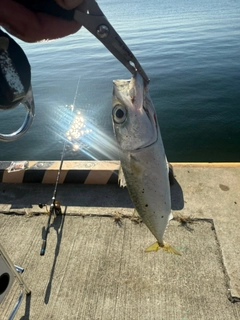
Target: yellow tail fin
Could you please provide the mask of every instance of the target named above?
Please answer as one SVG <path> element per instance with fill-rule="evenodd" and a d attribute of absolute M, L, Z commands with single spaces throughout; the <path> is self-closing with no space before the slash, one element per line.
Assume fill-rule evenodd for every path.
<path fill-rule="evenodd" d="M 180 255 L 182 254 L 168 244 L 166 243 L 165 243 L 162 245 L 161 245 L 157 242 L 155 242 L 155 243 L 148 247 L 145 251 L 145 252 L 158 251 L 159 249 L 163 249 L 165 251 L 179 255 Z"/>

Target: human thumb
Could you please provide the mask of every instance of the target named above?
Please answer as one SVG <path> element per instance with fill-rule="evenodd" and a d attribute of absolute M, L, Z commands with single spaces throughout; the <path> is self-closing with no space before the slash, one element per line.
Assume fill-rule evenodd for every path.
<path fill-rule="evenodd" d="M 84 2 L 84 0 L 55 0 L 57 4 L 65 9 L 70 10 L 74 8 L 76 8 L 76 7 Z"/>

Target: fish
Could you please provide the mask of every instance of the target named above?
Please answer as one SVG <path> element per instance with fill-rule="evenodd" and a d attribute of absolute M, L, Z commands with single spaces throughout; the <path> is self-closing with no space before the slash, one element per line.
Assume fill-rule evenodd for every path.
<path fill-rule="evenodd" d="M 161 248 L 168 252 L 181 255 L 177 250 L 163 240 L 163 237 L 168 224 L 169 220 L 173 218 L 171 211 L 171 202 L 169 178 L 169 168 L 159 127 L 155 109 L 148 91 L 148 88 L 141 75 L 136 71 L 130 80 L 113 80 L 112 110 L 112 119 L 113 129 L 118 147 L 120 162 L 121 166 L 119 170 L 119 180 L 120 186 L 127 186 L 129 194 L 136 211 L 157 241 L 145 250 L 147 252 L 159 250 Z"/>

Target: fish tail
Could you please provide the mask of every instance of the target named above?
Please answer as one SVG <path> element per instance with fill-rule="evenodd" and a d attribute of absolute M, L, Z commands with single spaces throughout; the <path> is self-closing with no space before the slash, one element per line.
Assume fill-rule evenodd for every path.
<path fill-rule="evenodd" d="M 155 243 L 148 247 L 145 251 L 145 252 L 158 251 L 159 249 L 163 249 L 165 251 L 179 255 L 180 255 L 182 254 L 170 245 L 166 243 L 160 244 L 158 243 L 160 242 L 155 242 Z"/>

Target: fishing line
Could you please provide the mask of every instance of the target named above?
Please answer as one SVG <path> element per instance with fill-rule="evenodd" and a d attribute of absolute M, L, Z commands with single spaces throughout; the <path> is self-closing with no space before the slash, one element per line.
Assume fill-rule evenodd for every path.
<path fill-rule="evenodd" d="M 51 218 L 53 214 L 58 215 L 62 214 L 60 204 L 57 200 L 56 202 L 57 188 L 59 183 L 59 179 L 60 177 L 63 164 L 64 156 L 67 144 L 66 139 L 64 139 L 64 143 L 60 161 L 60 165 L 58 170 L 54 189 L 52 199 L 52 204 L 51 202 L 49 213 L 47 209 L 49 215 L 46 228 L 45 227 L 45 232 L 43 236 L 41 250 L 40 249 L 40 254 L 41 256 L 45 254 L 47 241 L 47 237 L 49 232 L 50 226 Z M 80 77 L 79 77 L 77 85 L 76 91 L 71 109 L 71 110 L 73 114 L 76 99 L 80 81 Z M 39 204 L 39 208 L 43 208 L 44 204 Z M 47 208 L 47 205 L 45 205 L 46 207 Z"/>

